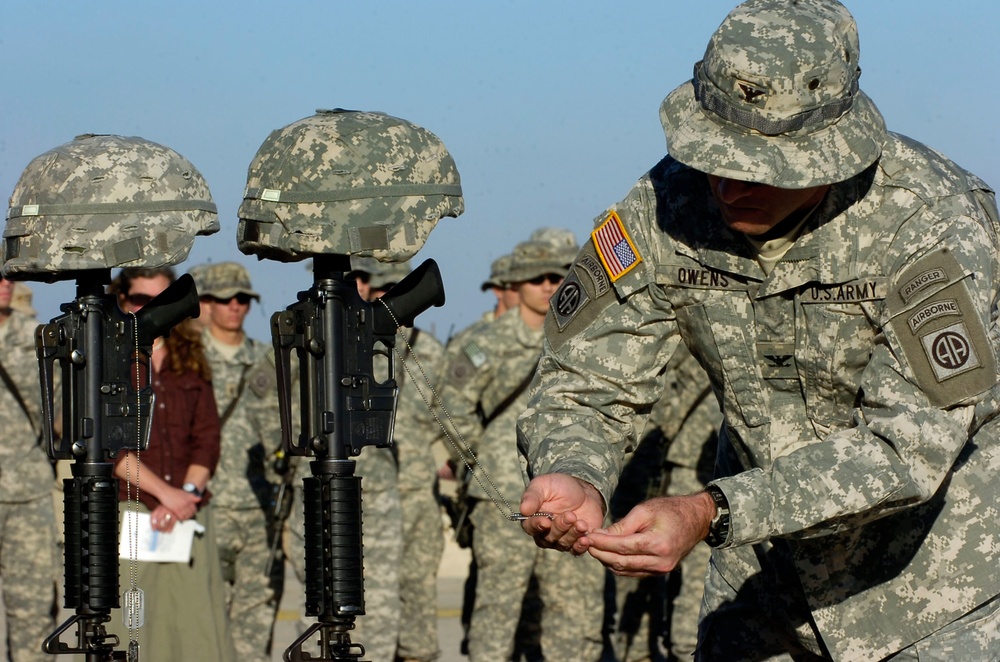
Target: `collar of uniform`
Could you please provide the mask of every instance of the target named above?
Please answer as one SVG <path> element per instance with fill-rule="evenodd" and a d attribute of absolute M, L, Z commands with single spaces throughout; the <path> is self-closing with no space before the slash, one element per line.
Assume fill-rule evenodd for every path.
<path fill-rule="evenodd" d="M 857 177 L 834 185 L 812 215 L 796 242 L 776 265 L 770 275 L 765 279 L 757 293 L 758 298 L 800 288 L 809 283 L 831 284 L 846 282 L 857 278 L 858 238 L 858 227 L 853 204 L 858 198 L 858 186 Z"/>

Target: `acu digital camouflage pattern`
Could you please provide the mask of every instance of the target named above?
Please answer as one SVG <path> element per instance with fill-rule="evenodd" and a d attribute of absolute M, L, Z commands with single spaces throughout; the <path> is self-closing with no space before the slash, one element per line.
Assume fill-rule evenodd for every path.
<path fill-rule="evenodd" d="M 662 369 L 682 337 L 708 373 L 725 414 L 718 484 L 733 509 L 728 547 L 713 554 L 713 571 L 744 595 L 770 587 L 797 586 L 826 648 L 835 659 L 879 659 L 932 633 L 1000 592 L 1000 487 L 995 478 L 1000 468 L 1000 399 L 995 358 L 1000 331 L 992 311 L 1000 291 L 998 223 L 994 196 L 982 181 L 921 144 L 892 133 L 877 164 L 831 189 L 806 222 L 800 238 L 766 276 L 746 241 L 724 225 L 704 175 L 667 158 L 653 168 L 615 208 L 644 262 L 609 287 L 586 268 L 590 245 L 571 270 L 590 297 L 562 330 L 550 320 L 536 395 L 520 422 L 520 443 L 535 475 L 556 471 L 580 476 L 609 496 L 646 411 L 664 389 Z M 947 300 L 948 313 L 918 326 L 911 321 Z M 948 374 L 928 370 L 933 364 L 972 369 Z M 941 251 L 950 254 L 949 268 L 942 268 Z"/>
<path fill-rule="evenodd" d="M 54 615 L 57 562 L 56 524 L 52 496 L 54 473 L 45 452 L 37 441 L 41 414 L 41 404 L 34 344 L 34 331 L 38 324 L 36 319 L 15 311 L 0 326 L 0 359 L 31 414 L 30 420 L 9 389 L 0 382 L 0 423 L 5 431 L 0 444 L 0 551 L 2 558 L 0 573 L 10 660 L 43 660 L 50 657 L 41 652 L 42 641 L 55 629 Z"/>
<path fill-rule="evenodd" d="M 555 247 L 565 261 L 566 266 L 572 262 L 579 250 L 575 235 L 572 231 L 563 228 L 549 227 L 541 227 L 532 232 L 529 237 L 529 241 L 539 241 L 547 243 Z"/>
<path fill-rule="evenodd" d="M 76 277 L 70 272 L 121 267 L 158 267 L 178 264 L 187 258 L 195 236 L 211 234 L 219 230 L 216 208 L 205 180 L 189 161 L 167 147 L 136 137 L 87 134 L 34 158 L 23 172 L 11 195 L 4 234 L 3 275 L 16 279 L 49 281 Z"/>
<path fill-rule="evenodd" d="M 569 255 L 565 247 L 552 245 L 549 241 L 530 240 L 517 244 L 511 255 L 510 265 L 507 275 L 510 283 L 524 282 L 543 275 L 552 273 L 561 276 L 565 276 L 573 256 Z"/>
<path fill-rule="evenodd" d="M 437 617 L 437 572 L 444 549 L 444 537 L 440 507 L 437 500 L 437 467 L 431 445 L 443 438 L 443 432 L 429 409 L 436 404 L 435 394 L 440 388 L 444 357 L 444 347 L 433 335 L 424 330 L 400 329 L 395 350 L 402 360 L 395 373 L 399 388 L 393 441 L 398 465 L 398 480 L 402 511 L 402 559 L 399 572 L 401 613 L 397 656 L 403 660 L 432 661 L 439 657 Z"/>
<path fill-rule="evenodd" d="M 489 277 L 481 284 L 480 291 L 485 291 L 492 288 L 504 288 L 510 285 L 509 275 L 508 277 L 512 256 L 510 254 L 497 257 L 491 264 Z"/>
<path fill-rule="evenodd" d="M 542 648 L 546 660 L 595 661 L 600 658 L 604 568 L 592 558 L 581 558 L 537 548 L 517 524 L 505 519 L 516 506 L 525 487 L 515 449 L 515 421 L 528 400 L 529 387 L 541 348 L 542 334 L 524 324 L 517 307 L 452 343 L 446 349 L 446 372 L 440 395 L 452 423 L 476 456 L 469 460 L 476 475 L 468 482 L 468 497 L 477 501 L 470 516 L 476 530 L 471 542 L 478 569 L 476 594 L 469 635 L 469 659 L 478 662 L 511 659 L 520 610 L 532 573 L 536 575 L 545 607 L 542 612 Z M 549 273 L 553 250 L 549 244 L 530 242 L 524 245 L 543 257 L 541 273 Z M 449 430 L 455 440 L 461 437 Z"/>
<path fill-rule="evenodd" d="M 260 301 L 260 294 L 253 289 L 248 271 L 243 265 L 235 262 L 224 262 L 211 264 L 199 265 L 189 271 L 195 280 L 199 296 L 208 296 L 225 300 L 242 293 Z"/>
<path fill-rule="evenodd" d="M 788 188 L 804 188 L 848 179 L 870 165 L 878 156 L 886 137 L 885 123 L 874 104 L 858 87 L 860 50 L 856 22 L 844 6 L 831 0 L 752 0 L 735 8 L 712 36 L 702 61 L 696 64 L 693 79 L 671 92 L 660 107 L 660 118 L 666 135 L 668 152 L 679 161 L 707 173 Z"/>
<path fill-rule="evenodd" d="M 269 357 L 270 345 L 246 337 L 233 356 L 226 355 L 211 336 L 210 329 L 204 328 L 201 335 L 206 357 L 211 367 L 213 390 L 220 417 L 229 411 L 221 430 L 219 462 L 209 484 L 215 513 L 216 534 L 223 574 L 227 589 L 227 604 L 235 648 L 241 660 L 265 662 L 275 616 L 274 592 L 265 573 L 270 553 L 265 514 L 261 506 L 270 500 L 270 484 L 265 480 L 263 464 L 281 444 L 281 437 L 274 363 Z M 238 276 L 231 263 L 213 264 L 203 273 L 208 282 L 216 281 L 223 288 L 232 286 L 233 279 L 227 276 Z"/>
<path fill-rule="evenodd" d="M 459 174 L 450 153 L 434 134 L 409 122 L 382 113 L 327 109 L 272 132 L 262 145 L 248 168 L 247 186 L 239 212 L 237 243 L 242 252 L 280 261 L 296 261 L 318 254 L 342 254 L 374 257 L 384 261 L 405 261 L 420 249 L 440 218 L 460 215 L 464 209 Z"/>

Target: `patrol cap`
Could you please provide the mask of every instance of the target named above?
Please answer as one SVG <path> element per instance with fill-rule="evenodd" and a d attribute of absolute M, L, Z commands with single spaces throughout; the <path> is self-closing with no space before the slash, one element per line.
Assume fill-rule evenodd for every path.
<path fill-rule="evenodd" d="M 357 277 L 363 275 L 367 283 L 374 289 L 383 290 L 388 286 L 397 283 L 410 273 L 411 269 L 409 261 L 401 262 L 381 262 L 373 258 L 351 256 L 351 270 L 347 277 Z"/>
<path fill-rule="evenodd" d="M 195 281 L 199 296 L 227 300 L 239 294 L 245 294 L 259 301 L 261 296 L 252 287 L 249 273 L 244 266 L 236 262 L 221 262 L 198 266 L 197 276 Z"/>
<path fill-rule="evenodd" d="M 506 288 L 510 285 L 509 273 L 512 259 L 512 255 L 508 254 L 495 259 L 491 264 L 490 277 L 481 284 L 481 291 L 485 291 L 493 288 Z"/>
<path fill-rule="evenodd" d="M 243 253 L 281 261 L 298 261 L 321 253 L 366 256 L 388 261 L 404 261 L 417 253 L 440 218 L 460 215 L 465 208 L 456 164 L 440 139 L 422 127 L 382 113 L 337 109 L 324 110 L 272 132 L 260 147 L 248 169 L 247 184 L 238 215 L 237 244 Z"/>
<path fill-rule="evenodd" d="M 733 9 L 710 39 L 703 59 L 695 65 L 693 78 L 670 93 L 659 107 L 670 156 L 685 164 L 712 175 L 794 189 L 825 185 L 851 178 L 877 160 L 887 136 L 884 120 L 873 102 L 859 88 L 859 39 L 854 17 L 836 0 L 750 0 Z"/>
<path fill-rule="evenodd" d="M 36 157 L 28 164 L 11 194 L 4 233 L 3 272 L 8 277 L 31 280 L 55 280 L 73 277 L 75 271 L 120 267 L 157 267 L 174 265 L 186 259 L 196 235 L 208 235 L 220 230 L 216 208 L 204 178 L 189 161 L 172 149 L 138 137 L 86 134 Z"/>
<path fill-rule="evenodd" d="M 511 265 L 508 274 L 508 282 L 515 283 L 527 281 L 539 276 L 552 273 L 565 277 L 570 267 L 565 261 L 565 255 L 550 243 L 542 241 L 526 241 L 518 244 L 511 255 Z"/>
<path fill-rule="evenodd" d="M 574 233 L 568 229 L 552 227 L 543 227 L 537 229 L 530 235 L 529 240 L 534 241 L 542 241 L 552 244 L 558 251 L 566 256 L 566 264 L 570 265 L 576 257 L 579 249 Z"/>

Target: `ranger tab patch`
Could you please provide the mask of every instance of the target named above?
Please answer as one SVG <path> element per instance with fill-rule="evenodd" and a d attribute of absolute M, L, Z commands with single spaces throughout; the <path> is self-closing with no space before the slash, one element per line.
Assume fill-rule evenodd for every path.
<path fill-rule="evenodd" d="M 615 211 L 610 211 L 606 219 L 591 235 L 597 253 L 611 280 L 616 281 L 636 266 L 642 259 L 625 229 L 619 217 Z"/>

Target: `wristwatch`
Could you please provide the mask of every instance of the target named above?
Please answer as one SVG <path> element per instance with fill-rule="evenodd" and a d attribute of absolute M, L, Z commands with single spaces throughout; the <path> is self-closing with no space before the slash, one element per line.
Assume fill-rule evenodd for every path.
<path fill-rule="evenodd" d="M 185 482 L 182 487 L 182 490 L 198 497 L 203 497 L 204 491 L 198 488 L 194 483 L 190 482 Z"/>
<path fill-rule="evenodd" d="M 731 520 L 729 503 L 724 493 L 717 486 L 711 485 L 706 488 L 706 492 L 713 498 L 716 506 L 716 513 L 709 525 L 709 533 L 705 540 L 710 547 L 718 547 L 725 543 L 729 536 Z"/>

